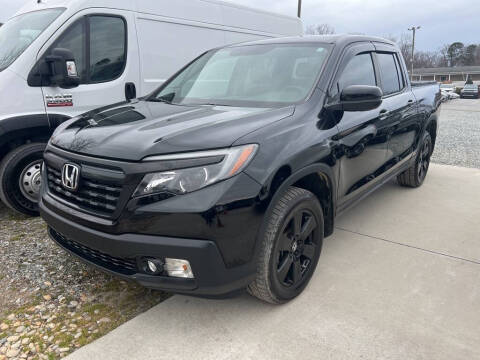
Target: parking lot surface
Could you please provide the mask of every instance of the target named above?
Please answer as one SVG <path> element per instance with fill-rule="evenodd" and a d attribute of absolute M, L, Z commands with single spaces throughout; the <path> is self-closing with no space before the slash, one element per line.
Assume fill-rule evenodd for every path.
<path fill-rule="evenodd" d="M 443 103 L 440 118 L 439 131 L 437 141 L 436 148 L 431 161 L 439 163 L 468 167 L 480 168 L 480 99 L 456 99 Z"/>
<path fill-rule="evenodd" d="M 338 219 L 334 235 L 326 239 L 318 268 L 306 291 L 294 301 L 282 306 L 267 305 L 246 295 L 228 300 L 212 300 L 175 296 L 123 325 L 104 337 L 70 355 L 70 360 L 111 359 L 288 359 L 297 358 L 352 359 L 480 359 L 480 245 L 478 236 L 480 207 L 480 170 L 433 164 L 424 185 L 418 189 L 402 188 L 392 181 Z"/>

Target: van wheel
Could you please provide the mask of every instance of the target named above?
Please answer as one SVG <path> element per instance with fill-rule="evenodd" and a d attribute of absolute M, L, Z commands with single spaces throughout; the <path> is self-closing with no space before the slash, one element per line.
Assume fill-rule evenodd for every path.
<path fill-rule="evenodd" d="M 0 165 L 0 198 L 7 206 L 16 211 L 31 216 L 39 216 L 38 205 L 38 199 L 40 191 L 41 179 L 41 167 L 43 160 L 43 154 L 46 144 L 42 143 L 32 143 L 23 145 L 12 151 L 5 156 Z"/>
<path fill-rule="evenodd" d="M 280 304 L 288 301 L 299 295 L 307 285 L 314 272 L 318 262 L 323 242 L 324 227 L 323 212 L 320 204 L 314 194 L 306 190 L 294 187 L 290 187 L 274 206 L 273 210 L 267 219 L 267 227 L 260 239 L 261 247 L 257 265 L 256 279 L 246 288 L 250 294 L 264 301 L 274 304 Z"/>
<path fill-rule="evenodd" d="M 433 150 L 432 141 L 430 134 L 427 131 L 424 136 L 414 165 L 399 175 L 397 178 L 398 183 L 403 186 L 410 187 L 417 187 L 421 186 L 427 174 L 430 162 L 430 158 Z"/>

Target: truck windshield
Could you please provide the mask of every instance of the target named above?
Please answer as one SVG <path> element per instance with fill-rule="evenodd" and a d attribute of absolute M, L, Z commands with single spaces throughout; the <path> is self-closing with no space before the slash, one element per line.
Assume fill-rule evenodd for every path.
<path fill-rule="evenodd" d="M 330 45 L 326 44 L 317 44 L 304 43 L 300 44 L 273 44 L 236 46 L 207 52 L 162 86 L 147 99 L 151 101 L 162 101 L 175 104 L 189 105 L 200 104 L 249 107 L 268 107 L 283 106 L 303 101 L 309 95 L 328 56 Z"/>
<path fill-rule="evenodd" d="M 4 70 L 20 56 L 41 33 L 65 10 L 61 8 L 49 9 L 22 14 L 11 19 L 0 28 L 0 71 Z"/>

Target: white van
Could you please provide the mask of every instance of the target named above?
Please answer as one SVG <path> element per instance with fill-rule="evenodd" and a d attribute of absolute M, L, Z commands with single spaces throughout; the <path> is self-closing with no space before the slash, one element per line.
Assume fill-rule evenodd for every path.
<path fill-rule="evenodd" d="M 0 197 L 5 204 L 20 212 L 31 215 L 37 215 L 37 196 L 40 184 L 40 170 L 44 145 L 58 124 L 79 114 L 108 104 L 125 101 L 148 94 L 184 65 L 209 49 L 228 44 L 265 38 L 300 35 L 303 30 L 299 19 L 256 10 L 215 0 L 30 0 L 26 6 L 0 28 L 0 173 Z"/>

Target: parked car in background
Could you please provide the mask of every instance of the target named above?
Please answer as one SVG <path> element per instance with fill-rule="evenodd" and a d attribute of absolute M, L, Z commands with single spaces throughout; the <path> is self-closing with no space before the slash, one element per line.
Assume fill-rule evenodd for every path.
<path fill-rule="evenodd" d="M 445 83 L 444 84 L 440 84 L 440 89 L 445 92 L 455 92 L 455 88 L 453 84 Z"/>
<path fill-rule="evenodd" d="M 146 98 L 93 110 L 64 123 L 57 128 L 45 150 L 40 209 L 52 239 L 69 252 L 99 268 L 149 287 L 187 294 L 221 296 L 247 288 L 254 296 L 271 303 L 284 303 L 301 293 L 314 273 L 320 254 L 324 237 L 333 233 L 336 216 L 395 176 L 402 186 L 415 187 L 421 186 L 427 173 L 437 134 L 440 93 L 438 83 L 410 84 L 406 67 L 399 48 L 388 40 L 363 36 L 341 35 L 272 39 L 210 50 L 189 64 Z"/>
<path fill-rule="evenodd" d="M 479 88 L 477 85 L 473 84 L 466 84 L 462 90 L 461 91 L 460 97 L 463 98 L 471 98 L 478 99 L 479 97 Z"/>
<path fill-rule="evenodd" d="M 451 100 L 460 98 L 460 94 L 459 96 L 456 92 L 451 92 L 443 91 L 442 89 L 442 97 L 446 99 L 447 100 Z"/>
<path fill-rule="evenodd" d="M 442 93 L 448 97 L 448 99 L 451 99 L 450 94 L 456 93 L 455 92 L 455 86 L 454 88 L 453 84 L 440 84 L 440 89 Z"/>
<path fill-rule="evenodd" d="M 40 1 L 29 0 L 24 8 L 0 28 L 0 173 L 0 199 L 14 210 L 30 215 L 38 215 L 38 194 L 40 186 L 40 171 L 43 150 L 54 129 L 63 122 L 77 115 L 98 107 L 146 95 L 156 88 L 184 64 L 210 48 L 251 40 L 302 34 L 302 22 L 297 18 L 283 16 L 214 0 L 62 0 Z M 211 78 L 212 84 L 222 79 Z"/>

